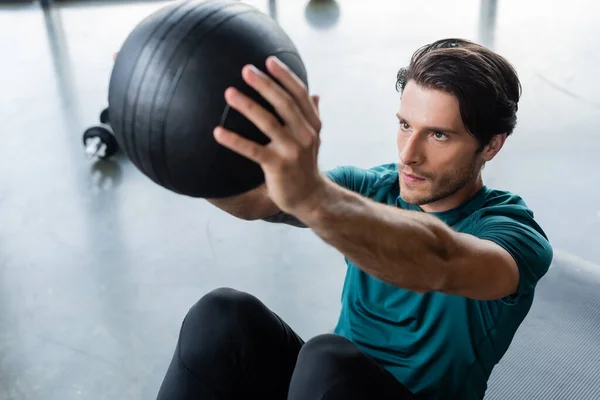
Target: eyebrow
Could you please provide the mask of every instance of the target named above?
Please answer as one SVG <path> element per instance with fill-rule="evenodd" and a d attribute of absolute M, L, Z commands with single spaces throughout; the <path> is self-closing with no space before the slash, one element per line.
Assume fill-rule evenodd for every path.
<path fill-rule="evenodd" d="M 431 127 L 427 127 L 427 129 L 434 132 L 451 133 L 457 134 L 460 133 L 455 130 L 449 128 Z M 405 120 L 406 122 L 406 119 L 402 117 L 398 112 L 396 115 L 399 120 Z"/>

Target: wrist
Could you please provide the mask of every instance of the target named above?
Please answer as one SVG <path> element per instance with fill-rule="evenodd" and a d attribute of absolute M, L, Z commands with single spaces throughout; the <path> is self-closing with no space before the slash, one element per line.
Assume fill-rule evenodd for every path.
<path fill-rule="evenodd" d="M 321 216 L 326 210 L 327 206 L 333 203 L 333 199 L 335 196 L 334 188 L 336 187 L 334 183 L 322 176 L 315 188 L 298 209 L 294 211 L 293 215 L 304 223 L 309 227 L 322 219 Z"/>

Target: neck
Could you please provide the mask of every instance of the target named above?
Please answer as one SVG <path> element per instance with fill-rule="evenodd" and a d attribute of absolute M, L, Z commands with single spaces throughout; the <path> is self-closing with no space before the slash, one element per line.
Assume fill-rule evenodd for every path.
<path fill-rule="evenodd" d="M 481 174 L 478 174 L 477 178 L 452 195 L 433 203 L 425 204 L 420 207 L 425 212 L 429 213 L 434 212 L 444 212 L 456 208 L 470 199 L 484 186 Z"/>

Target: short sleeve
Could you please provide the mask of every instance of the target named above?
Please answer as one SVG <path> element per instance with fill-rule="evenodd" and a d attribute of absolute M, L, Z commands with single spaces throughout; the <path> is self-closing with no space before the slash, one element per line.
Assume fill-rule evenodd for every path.
<path fill-rule="evenodd" d="M 327 177 L 337 184 L 349 190 L 366 195 L 370 187 L 369 176 L 369 171 L 357 167 L 349 166 L 338 166 L 338 167 L 331 169 L 326 172 Z"/>
<path fill-rule="evenodd" d="M 521 296 L 530 294 L 534 290 L 537 283 L 547 272 L 553 259 L 553 250 L 545 234 L 533 219 L 533 217 L 514 217 L 503 215 L 491 215 L 481 218 L 478 222 L 475 234 L 479 238 L 492 241 L 504 248 L 514 259 L 519 269 L 520 277 L 517 293 L 501 300 L 509 304 L 516 304 Z"/>

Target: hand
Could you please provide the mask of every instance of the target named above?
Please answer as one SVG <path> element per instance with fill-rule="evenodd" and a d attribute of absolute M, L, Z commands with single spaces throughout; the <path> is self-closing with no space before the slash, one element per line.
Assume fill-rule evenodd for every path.
<path fill-rule="evenodd" d="M 325 188 L 325 180 L 318 169 L 318 152 L 320 145 L 320 137 L 321 123 L 318 110 L 318 97 L 310 97 L 304 84 L 288 67 L 275 57 L 269 57 L 266 62 L 267 71 L 281 82 L 282 87 L 269 77 L 251 65 L 246 65 L 242 70 L 242 76 L 245 82 L 269 102 L 284 121 L 284 125 L 280 124 L 276 117 L 257 103 L 234 88 L 228 88 L 225 92 L 225 98 L 230 107 L 236 109 L 272 140 L 266 145 L 258 144 L 220 126 L 215 129 L 214 134 L 217 142 L 259 164 L 264 172 L 269 197 L 282 211 L 295 216 L 304 212 L 309 212 L 318 205 Z"/>

